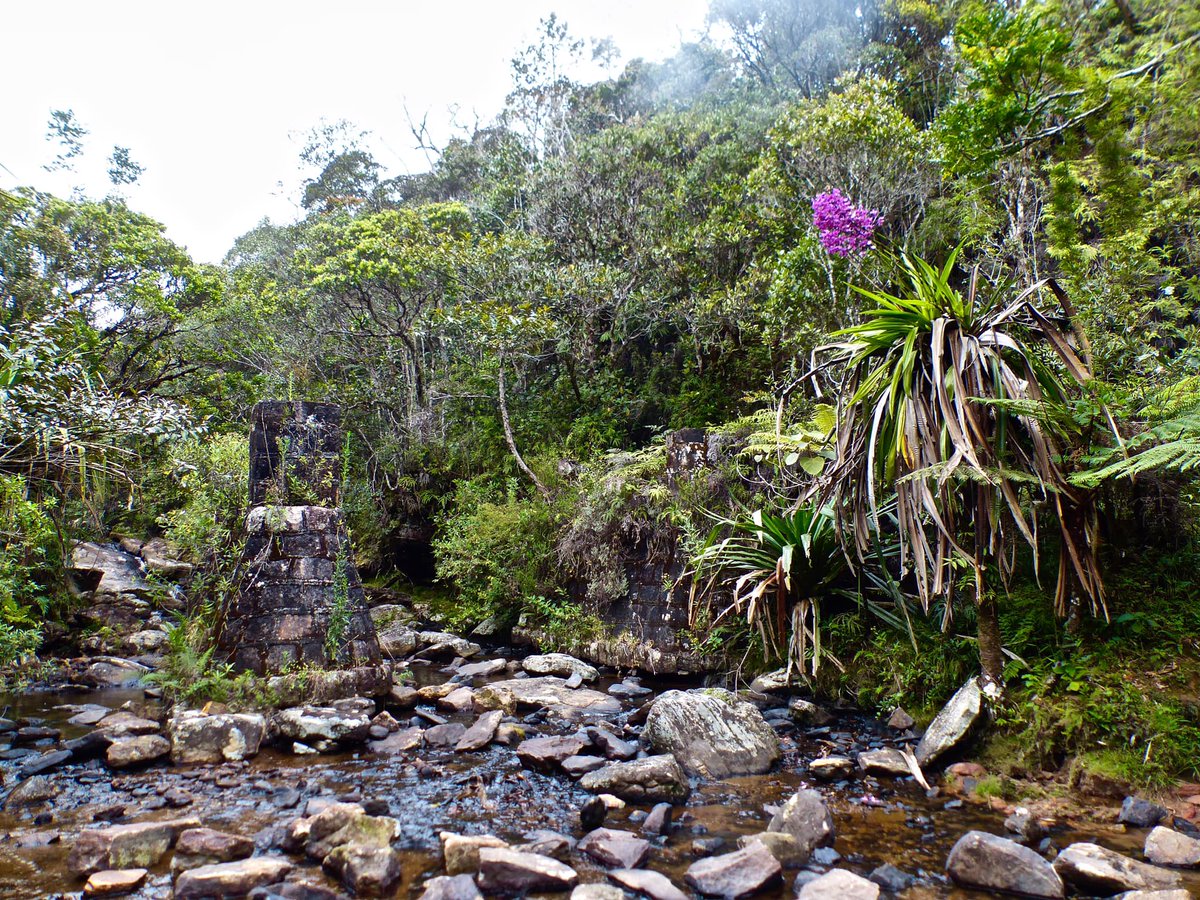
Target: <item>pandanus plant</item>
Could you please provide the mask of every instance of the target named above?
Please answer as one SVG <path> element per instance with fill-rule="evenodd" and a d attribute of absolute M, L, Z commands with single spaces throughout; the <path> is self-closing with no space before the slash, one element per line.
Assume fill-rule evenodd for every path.
<path fill-rule="evenodd" d="M 1103 586 L 1096 562 L 1097 526 L 1092 494 L 1070 482 L 1063 460 L 1070 434 L 1053 426 L 1054 416 L 1038 414 L 1043 408 L 1063 405 L 1092 375 L 1063 330 L 1040 311 L 1034 300 L 1048 287 L 1070 309 L 1065 296 L 1053 281 L 1040 281 L 1006 304 L 980 289 L 976 272 L 964 294 L 950 283 L 958 255 L 957 249 L 940 269 L 919 258 L 901 254 L 899 292 L 856 288 L 873 305 L 863 313 L 861 323 L 838 332 L 825 363 L 843 372 L 835 462 L 826 469 L 824 494 L 862 561 L 870 560 L 882 504 L 894 493 L 902 563 L 913 576 L 926 611 L 934 598 L 944 599 L 948 626 L 958 570 L 966 566 L 973 575 L 981 665 L 985 679 L 999 689 L 1003 665 L 995 600 L 984 575 L 993 566 L 1006 581 L 1015 562 L 1014 543 L 1021 540 L 1038 556 L 1036 504 L 1048 504 L 1057 514 L 1061 546 L 1056 603 L 1061 614 L 1071 598 L 1080 594 L 1096 613 L 1105 613 Z"/>

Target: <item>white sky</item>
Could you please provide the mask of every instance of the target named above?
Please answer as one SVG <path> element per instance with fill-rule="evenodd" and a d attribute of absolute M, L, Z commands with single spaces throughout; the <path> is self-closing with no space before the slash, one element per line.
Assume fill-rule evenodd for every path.
<path fill-rule="evenodd" d="M 234 239 L 265 217 L 288 222 L 298 214 L 299 152 L 305 134 L 322 120 L 346 119 L 377 136 L 372 149 L 391 175 L 428 167 L 407 126 L 405 105 L 418 119 L 425 114 L 439 145 L 449 136 L 452 106 L 461 125 L 494 118 L 511 86 L 508 62 L 516 50 L 534 41 L 539 19 L 554 11 L 577 38 L 612 37 L 622 55 L 620 65 L 633 58 L 661 59 L 703 29 L 707 0 L 392 0 L 324 0 L 205 0 L 20 0 L 0 5 L 5 65 L 0 95 L 0 187 L 29 185 L 66 196 L 77 185 L 96 198 L 109 193 L 105 162 L 115 143 L 130 148 L 133 159 L 148 169 L 139 184 L 126 192 L 131 206 L 166 223 L 168 234 L 201 261 L 218 262 Z M 57 150 L 45 138 L 50 109 L 72 109 L 89 132 L 84 160 L 75 174 L 44 172 Z"/>

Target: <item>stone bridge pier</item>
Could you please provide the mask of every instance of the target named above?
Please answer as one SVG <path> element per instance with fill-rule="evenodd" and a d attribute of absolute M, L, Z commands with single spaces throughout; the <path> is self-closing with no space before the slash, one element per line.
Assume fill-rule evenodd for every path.
<path fill-rule="evenodd" d="M 329 669 L 379 664 L 381 653 L 352 555 L 349 534 L 339 507 L 342 440 L 340 407 L 335 404 L 264 400 L 253 408 L 250 438 L 249 488 L 251 507 L 246 524 L 246 542 L 238 570 L 238 589 L 218 636 L 218 650 L 238 669 L 271 675 L 303 664 Z"/>

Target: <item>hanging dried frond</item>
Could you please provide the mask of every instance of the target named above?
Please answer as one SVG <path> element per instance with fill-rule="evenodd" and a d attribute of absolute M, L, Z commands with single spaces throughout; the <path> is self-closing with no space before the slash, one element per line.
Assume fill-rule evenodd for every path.
<path fill-rule="evenodd" d="M 1062 466 L 1064 431 L 1049 424 L 1054 416 L 1042 411 L 1067 405 L 1070 385 L 1082 386 L 1093 377 L 1066 333 L 1037 308 L 1035 301 L 1042 288 L 1060 289 L 1046 280 L 1035 284 L 1004 307 L 981 296 L 975 276 L 965 295 L 950 285 L 957 249 L 941 269 L 906 254 L 898 260 L 906 282 L 900 294 L 857 288 L 875 307 L 864 312 L 862 323 L 837 333 L 841 341 L 824 349 L 845 371 L 835 464 L 826 470 L 825 493 L 854 539 L 858 560 L 869 560 L 882 501 L 894 488 L 903 562 L 912 573 L 926 609 L 933 597 L 953 598 L 955 566 L 964 564 L 974 571 L 977 596 L 984 595 L 984 570 L 993 563 L 1006 580 L 1013 564 L 1012 543 L 1021 539 L 1038 556 L 1035 504 L 1050 503 L 1057 514 L 1062 545 L 1056 602 L 1057 611 L 1065 613 L 1068 600 L 1077 591 L 1097 615 L 1108 615 L 1096 559 L 1097 523 L 1092 493 L 1070 481 Z"/>

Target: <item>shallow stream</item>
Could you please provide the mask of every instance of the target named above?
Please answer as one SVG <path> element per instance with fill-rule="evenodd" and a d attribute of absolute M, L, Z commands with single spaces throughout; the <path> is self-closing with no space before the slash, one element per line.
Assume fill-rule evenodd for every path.
<path fill-rule="evenodd" d="M 438 832 L 490 833 L 518 844 L 527 832 L 547 828 L 577 839 L 581 834 L 577 810 L 590 796 L 565 775 L 549 776 L 522 768 L 512 748 L 494 745 L 474 754 L 428 748 L 383 758 L 364 749 L 350 753 L 296 756 L 269 748 L 245 763 L 188 767 L 161 765 L 130 773 L 112 772 L 99 760 L 67 765 L 50 773 L 56 795 L 44 805 L 0 812 L 0 900 L 53 897 L 80 891 L 82 885 L 68 874 L 64 863 L 74 835 L 82 828 L 163 816 L 193 815 L 210 827 L 254 836 L 262 852 L 278 846 L 284 828 L 301 814 L 309 798 L 325 797 L 382 802 L 403 827 L 404 880 L 395 897 L 418 896 L 425 878 L 442 873 Z M 896 781 L 859 776 L 831 784 L 813 784 L 805 774 L 806 760 L 830 752 L 848 755 L 889 738 L 885 725 L 848 711 L 825 728 L 803 729 L 786 722 L 779 729 L 785 756 L 770 775 L 698 783 L 686 805 L 675 809 L 675 831 L 660 841 L 648 864 L 682 886 L 684 870 L 697 858 L 694 842 L 723 839 L 719 852 L 736 849 L 738 837 L 763 831 L 771 815 L 765 808 L 780 804 L 800 786 L 817 786 L 825 795 L 834 814 L 840 865 L 863 875 L 888 862 L 919 879 L 904 898 L 992 896 L 956 889 L 945 880 L 944 864 L 951 846 L 966 830 L 977 829 L 1003 834 L 1004 812 L 942 793 L 930 798 L 912 779 Z M 151 713 L 162 712 L 138 690 L 29 692 L 0 699 L 0 714 L 60 728 L 63 739 L 79 736 L 89 729 L 66 724 L 76 706 L 95 703 L 116 709 L 127 703 Z M 1056 847 L 1088 839 L 1139 858 L 1145 832 L 1094 823 L 1064 823 L 1050 833 Z M 0 752 L 1 793 L 16 785 L 20 750 Z M 169 898 L 170 876 L 164 865 L 135 897 Z M 528 736 L 573 732 L 577 726 L 556 719 L 535 720 L 527 726 Z M 605 826 L 637 831 L 638 806 L 611 811 Z M 604 870 L 577 853 L 569 859 L 584 881 L 605 881 Z M 415 668 L 416 684 L 440 683 L 450 677 L 436 666 Z M 795 872 L 787 872 L 776 897 L 791 897 Z M 1188 876 L 1186 885 L 1200 897 L 1200 877 Z M 335 888 L 313 865 L 311 878 Z M 406 722 L 413 712 L 393 709 L 396 718 Z M 473 714 L 446 717 L 470 725 Z M 674 684 L 646 681 L 656 692 Z M 625 702 L 631 710 L 654 697 Z"/>

